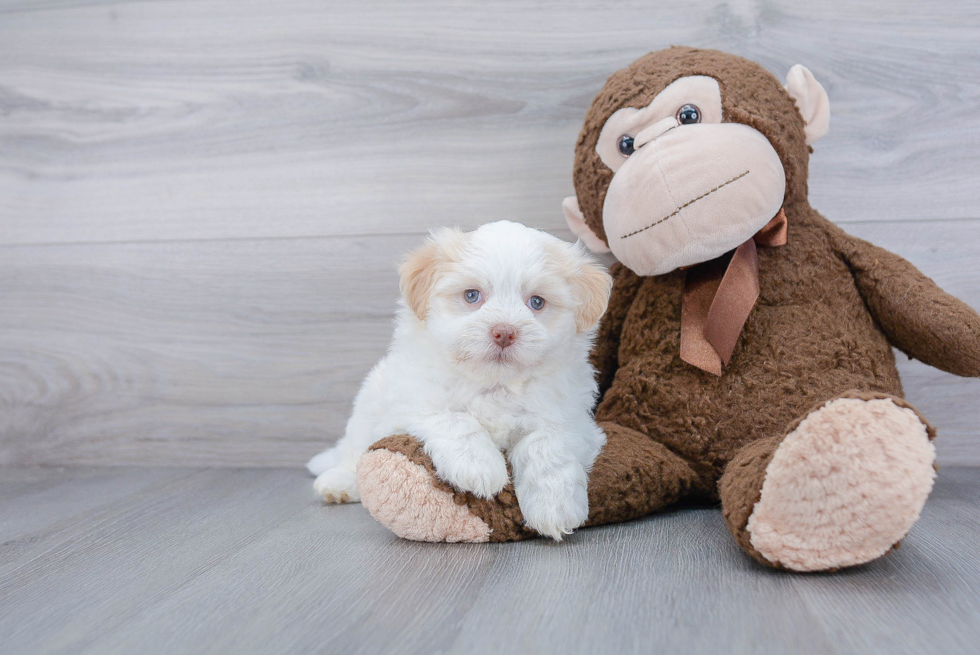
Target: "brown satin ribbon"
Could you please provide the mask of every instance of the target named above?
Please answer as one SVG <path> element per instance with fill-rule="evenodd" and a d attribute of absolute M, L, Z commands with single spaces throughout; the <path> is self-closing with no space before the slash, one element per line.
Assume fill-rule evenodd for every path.
<path fill-rule="evenodd" d="M 759 296 L 759 266 L 756 246 L 772 247 L 786 245 L 788 228 L 784 210 L 780 209 L 779 213 L 756 234 L 737 248 L 729 259 L 728 255 L 688 268 L 683 294 L 681 320 L 680 355 L 683 360 L 714 375 L 721 376 L 722 363 L 728 364 L 737 341 L 747 319 Z"/>

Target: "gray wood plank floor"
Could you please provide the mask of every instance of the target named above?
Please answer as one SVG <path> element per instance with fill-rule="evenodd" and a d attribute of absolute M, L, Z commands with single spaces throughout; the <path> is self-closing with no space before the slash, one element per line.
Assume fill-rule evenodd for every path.
<path fill-rule="evenodd" d="M 499 545 L 421 544 L 400 540 L 375 523 L 361 506 L 325 507 L 313 498 L 309 479 L 299 471 L 272 469 L 0 469 L 0 649 L 5 653 L 427 653 L 651 653 L 975 653 L 980 639 L 980 468 L 943 468 L 923 515 L 899 550 L 871 565 L 833 574 L 801 575 L 775 572 L 755 564 L 734 547 L 717 509 L 686 508 L 626 524 L 580 531 L 560 545 L 541 540 Z"/>

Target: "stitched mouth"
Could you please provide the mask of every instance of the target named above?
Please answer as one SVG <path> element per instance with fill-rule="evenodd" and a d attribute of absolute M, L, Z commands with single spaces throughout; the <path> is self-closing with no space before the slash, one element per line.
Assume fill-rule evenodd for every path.
<path fill-rule="evenodd" d="M 619 238 L 624 239 L 634 236 L 654 227 L 666 221 L 680 213 L 684 209 L 709 196 L 715 192 L 731 184 L 748 175 L 750 171 L 748 170 L 740 174 L 678 207 L 670 214 L 645 227 L 629 233 Z"/>

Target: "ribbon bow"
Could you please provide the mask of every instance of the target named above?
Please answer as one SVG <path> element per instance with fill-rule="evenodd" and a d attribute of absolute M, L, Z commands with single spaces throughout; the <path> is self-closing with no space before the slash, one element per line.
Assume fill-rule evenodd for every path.
<path fill-rule="evenodd" d="M 751 238 L 739 246 L 727 262 L 725 256 L 688 268 L 683 293 L 681 319 L 680 355 L 683 360 L 714 375 L 721 376 L 722 361 L 727 365 L 746 321 L 759 296 L 759 265 L 756 245 L 771 247 L 786 245 L 787 240 L 787 221 L 784 210 L 780 209 L 779 213 Z"/>

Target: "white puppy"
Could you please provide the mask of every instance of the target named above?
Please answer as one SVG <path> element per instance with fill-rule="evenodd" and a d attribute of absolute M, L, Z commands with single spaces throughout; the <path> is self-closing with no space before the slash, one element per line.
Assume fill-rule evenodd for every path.
<path fill-rule="evenodd" d="M 422 441 L 439 477 L 459 489 L 490 499 L 508 483 L 507 460 L 512 466 L 516 495 L 527 526 L 558 541 L 584 522 L 588 516 L 587 473 L 606 440 L 591 414 L 598 387 L 588 357 L 596 325 L 607 305 L 612 278 L 579 247 L 516 223 L 501 220 L 465 234 L 456 229 L 440 229 L 400 267 L 402 295 L 393 340 L 387 355 L 370 372 L 356 398 L 345 434 L 332 448 L 314 457 L 307 466 L 317 477 L 314 486 L 327 502 L 357 502 L 356 465 L 371 444 L 389 435 L 408 434 Z"/>

